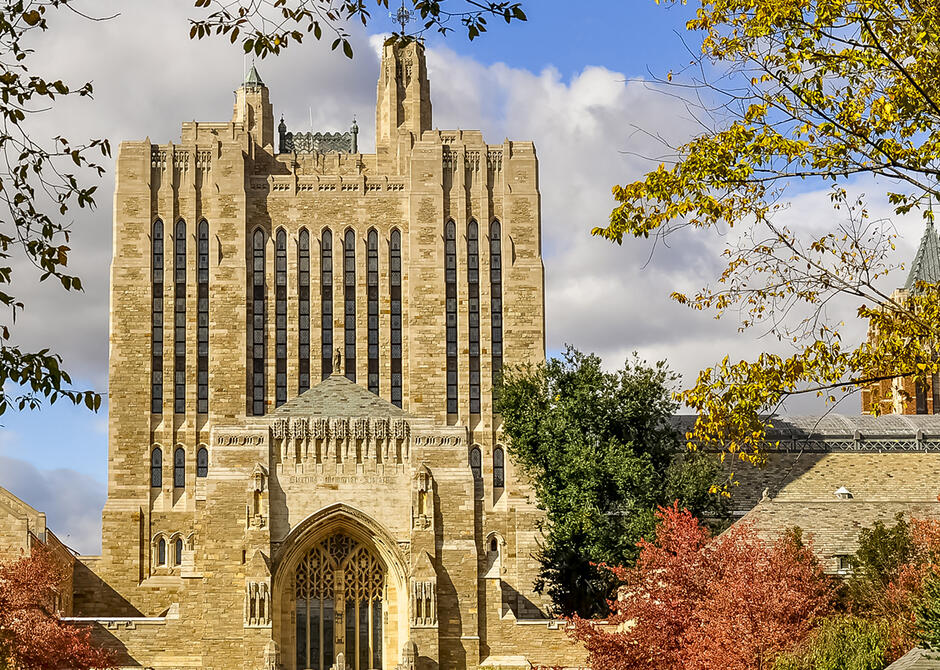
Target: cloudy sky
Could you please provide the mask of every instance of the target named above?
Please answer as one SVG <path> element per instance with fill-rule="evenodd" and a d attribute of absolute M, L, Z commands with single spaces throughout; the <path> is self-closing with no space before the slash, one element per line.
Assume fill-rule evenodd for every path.
<path fill-rule="evenodd" d="M 682 106 L 647 82 L 689 62 L 683 27 L 687 8 L 656 6 L 652 0 L 610 1 L 579 15 L 564 0 L 528 0 L 529 23 L 501 27 L 470 44 L 459 29 L 445 40 L 430 37 L 428 59 L 435 127 L 481 129 L 491 144 L 510 139 L 534 139 L 540 160 L 549 355 L 570 343 L 601 355 L 609 367 L 619 366 L 633 350 L 648 360 L 666 359 L 687 381 L 725 355 L 751 358 L 773 344 L 752 334 L 738 334 L 735 321 L 721 322 L 671 303 L 669 292 L 702 287 L 717 275 L 725 238 L 698 233 L 672 238 L 667 246 L 629 240 L 621 248 L 589 235 L 590 228 L 605 222 L 613 205 L 609 187 L 636 178 L 653 164 L 636 156 L 657 156 L 664 151 L 652 135 L 677 143 L 691 136 L 695 126 Z M 226 40 L 190 41 L 187 18 L 197 12 L 187 0 L 78 2 L 85 14 L 102 17 L 121 12 L 115 19 L 92 22 L 63 10 L 50 18 L 50 30 L 34 42 L 33 69 L 76 84 L 92 80 L 95 99 L 60 103 L 34 121 L 36 136 L 108 137 L 115 147 L 122 139 L 178 140 L 182 120 L 223 121 L 230 119 L 234 91 L 244 75 L 245 59 Z M 86 554 L 100 549 L 100 512 L 104 502 L 107 461 L 106 405 L 98 415 L 60 405 L 39 412 L 7 415 L 0 420 L 0 483 L 48 515 L 50 525 L 67 544 Z M 77 384 L 107 391 L 108 313 L 108 267 L 110 262 L 113 176 L 111 164 L 99 186 L 98 209 L 74 218 L 72 266 L 87 286 L 83 295 L 67 295 L 53 286 L 37 286 L 35 273 L 21 267 L 19 292 L 28 309 L 16 319 L 16 339 L 30 347 L 49 346 L 61 353 Z M 377 20 L 368 30 L 355 30 L 356 58 L 351 61 L 312 41 L 257 64 L 276 110 L 293 130 L 335 130 L 346 130 L 354 116 L 359 120 L 362 151 L 374 148 L 374 109 L 378 62 L 375 48 L 389 22 L 377 12 Z M 793 193 L 791 208 L 782 215 L 787 224 L 822 231 L 839 216 L 828 204 L 828 192 Z M 899 220 L 898 262 L 909 259 L 921 234 L 920 222 Z M 831 316 L 850 320 L 849 335 L 862 338 L 864 329 L 852 322 L 853 305 L 842 305 Z M 876 197 L 868 202 L 874 215 L 888 215 L 888 207 Z M 812 405 L 793 405 L 789 412 L 813 411 Z M 857 399 L 839 411 L 858 412 Z M 858 183 L 850 192 L 877 192 Z M 903 284 L 901 272 L 887 283 Z"/>

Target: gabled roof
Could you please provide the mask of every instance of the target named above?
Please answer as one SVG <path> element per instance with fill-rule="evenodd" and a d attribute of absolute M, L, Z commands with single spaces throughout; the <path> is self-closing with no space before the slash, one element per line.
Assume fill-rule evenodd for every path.
<path fill-rule="evenodd" d="M 890 665 L 886 670 L 926 670 L 931 669 L 936 670 L 940 669 L 940 653 L 930 651 L 920 648 L 914 648 L 904 656 Z"/>
<path fill-rule="evenodd" d="M 296 416 L 372 416 L 409 417 L 406 412 L 341 375 L 334 374 L 312 388 L 281 406 L 268 416 L 274 418 Z"/>
<path fill-rule="evenodd" d="M 916 282 L 936 283 L 940 282 L 940 244 L 936 230 L 932 222 L 928 221 L 925 231 L 921 240 L 920 245 L 911 266 L 910 272 L 904 288 L 909 291 L 916 289 Z"/>
<path fill-rule="evenodd" d="M 244 86 L 253 87 L 260 86 L 264 85 L 256 68 L 253 64 L 244 82 Z"/>

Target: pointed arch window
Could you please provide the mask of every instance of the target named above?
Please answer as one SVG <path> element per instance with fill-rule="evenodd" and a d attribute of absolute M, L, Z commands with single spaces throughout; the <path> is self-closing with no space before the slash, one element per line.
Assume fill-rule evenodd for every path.
<path fill-rule="evenodd" d="M 392 231 L 390 241 L 389 267 L 390 273 L 390 334 L 391 354 L 390 358 L 391 388 L 391 402 L 398 407 L 402 407 L 402 292 L 401 269 L 401 233 L 397 229 Z"/>
<path fill-rule="evenodd" d="M 500 489 L 504 488 L 505 482 L 505 474 L 504 451 L 502 447 L 495 447 L 493 455 L 493 483 L 494 489 Z"/>
<path fill-rule="evenodd" d="M 301 229 L 298 244 L 298 381 L 299 393 L 303 393 L 310 388 L 310 235 L 306 229 Z"/>
<path fill-rule="evenodd" d="M 157 565 L 162 566 L 166 566 L 166 540 L 161 537 L 158 542 L 157 551 Z"/>
<path fill-rule="evenodd" d="M 479 236 L 478 225 L 474 220 L 468 224 L 467 235 L 467 260 L 469 312 L 468 316 L 469 336 L 469 401 L 471 414 L 477 414 L 481 413 L 480 404 L 480 301 L 479 278 Z"/>
<path fill-rule="evenodd" d="M 181 447 L 177 447 L 174 453 L 174 488 L 185 488 L 185 450 Z"/>
<path fill-rule="evenodd" d="M 183 542 L 181 538 L 177 538 L 174 544 L 174 564 L 178 566 L 182 564 Z"/>
<path fill-rule="evenodd" d="M 174 412 L 178 414 L 185 413 L 186 395 L 186 223 L 181 219 L 176 224 L 174 244 L 175 249 L 174 264 L 174 358 Z"/>
<path fill-rule="evenodd" d="M 333 335 L 333 306 L 332 233 L 327 229 L 322 232 L 321 243 L 321 371 L 322 379 L 326 379 L 332 371 Z"/>
<path fill-rule="evenodd" d="M 153 223 L 152 232 L 152 255 L 151 259 L 152 271 L 152 323 L 151 412 L 156 413 L 163 413 L 163 379 L 164 307 L 164 234 L 162 221 L 157 220 Z"/>
<path fill-rule="evenodd" d="M 371 392 L 377 395 L 379 394 L 379 293 L 378 280 L 379 271 L 378 250 L 378 235 L 376 229 L 371 229 L 368 234 L 367 243 L 367 303 L 368 335 L 368 387 Z"/>
<path fill-rule="evenodd" d="M 482 479 L 482 463 L 481 452 L 478 447 L 473 447 L 469 453 L 469 464 L 474 480 Z"/>
<path fill-rule="evenodd" d="M 259 229 L 253 233 L 252 250 L 252 393 L 252 415 L 264 415 L 265 386 L 265 296 L 265 237 L 263 231 Z"/>
<path fill-rule="evenodd" d="M 202 446 L 197 452 L 197 469 L 196 474 L 197 478 L 205 478 L 208 474 L 208 449 Z"/>
<path fill-rule="evenodd" d="M 351 381 L 356 382 L 356 297 L 355 293 L 356 283 L 355 233 L 352 229 L 348 229 L 345 234 L 343 243 L 344 259 L 344 351 L 345 376 Z"/>
<path fill-rule="evenodd" d="M 503 360 L 503 319 L 502 286 L 501 226 L 499 220 L 494 220 L 491 225 L 489 242 L 490 246 L 490 280 L 491 302 L 491 347 L 494 401 L 498 382 L 502 374 Z"/>
<path fill-rule="evenodd" d="M 275 405 L 279 406 L 287 401 L 287 235 L 283 229 L 278 229 L 275 238 Z"/>
<path fill-rule="evenodd" d="M 158 488 L 162 487 L 162 465 L 163 467 L 162 451 L 158 446 L 152 450 L 151 456 L 150 485 L 153 488 Z"/>
<path fill-rule="evenodd" d="M 198 227 L 197 262 L 197 413 L 207 413 L 208 406 L 209 316 L 208 310 L 209 302 L 209 234 L 207 221 L 201 220 Z"/>
<path fill-rule="evenodd" d="M 451 220 L 445 225 L 445 294 L 446 326 L 446 364 L 447 414 L 456 414 L 458 410 L 458 394 L 457 390 L 458 376 L 457 348 L 457 275 L 456 236 L 455 223 Z"/>

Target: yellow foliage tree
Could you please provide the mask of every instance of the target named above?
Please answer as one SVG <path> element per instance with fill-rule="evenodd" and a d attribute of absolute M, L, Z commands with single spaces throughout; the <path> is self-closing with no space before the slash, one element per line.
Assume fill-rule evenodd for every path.
<path fill-rule="evenodd" d="M 850 201 L 843 187 L 852 179 L 867 174 L 885 185 L 886 195 L 899 215 L 917 209 L 932 221 L 929 200 L 940 196 L 940 4 L 932 0 L 702 0 L 687 29 L 701 37 L 701 57 L 693 69 L 666 77 L 675 84 L 696 89 L 704 132 L 676 149 L 676 160 L 660 165 L 635 182 L 613 188 L 618 205 L 606 226 L 592 232 L 621 244 L 625 236 L 667 235 L 681 228 L 735 227 L 737 238 L 725 251 L 726 266 L 714 285 L 691 295 L 672 293 L 674 299 L 695 309 L 740 314 L 742 331 L 760 325 L 796 348 L 791 356 L 764 354 L 754 361 L 724 361 L 701 372 L 695 385 L 679 395 L 700 417 L 688 437 L 691 445 L 718 445 L 750 461 L 761 460 L 767 417 L 794 393 L 816 393 L 832 401 L 864 384 L 909 375 L 926 384 L 937 368 L 940 289 L 922 283 L 900 297 L 878 289 L 887 271 L 895 233 L 889 222 L 871 220 L 862 201 Z M 832 186 L 832 202 L 842 222 L 816 240 L 778 223 L 786 185 L 806 179 Z M 825 306 L 838 297 L 855 300 L 860 318 L 869 319 L 875 338 L 856 347 L 843 345 L 840 325 L 826 319 Z M 717 72 L 717 84 L 705 76 Z"/>

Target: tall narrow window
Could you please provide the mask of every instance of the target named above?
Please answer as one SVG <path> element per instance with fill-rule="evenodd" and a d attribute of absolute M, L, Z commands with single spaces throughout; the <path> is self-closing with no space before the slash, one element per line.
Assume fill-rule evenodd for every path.
<path fill-rule="evenodd" d="M 494 395 L 502 372 L 503 362 L 503 324 L 501 242 L 500 236 L 501 232 L 499 221 L 495 220 L 491 223 L 490 234 L 490 273 L 491 307 L 491 334 L 492 368 Z"/>
<path fill-rule="evenodd" d="M 469 326 L 469 397 L 471 414 L 480 414 L 480 297 L 479 284 L 479 239 L 478 226 L 475 221 L 471 221 L 468 226 L 467 233 L 468 288 L 469 310 L 468 318 Z"/>
<path fill-rule="evenodd" d="M 469 464 L 474 481 L 481 480 L 482 478 L 482 465 L 481 452 L 479 448 L 474 446 L 469 453 Z"/>
<path fill-rule="evenodd" d="M 458 368 L 457 357 L 457 267 L 456 244 L 456 230 L 455 223 L 451 220 L 445 226 L 445 277 L 446 319 L 446 372 L 447 394 L 447 413 L 456 414 L 458 410 L 457 399 Z"/>
<path fill-rule="evenodd" d="M 303 393 L 310 388 L 310 235 L 306 229 L 301 229 L 299 237 L 298 250 L 298 379 L 299 393 Z"/>
<path fill-rule="evenodd" d="M 275 240 L 275 405 L 279 406 L 287 401 L 287 238 L 285 230 L 281 229 L 277 231 Z"/>
<path fill-rule="evenodd" d="M 186 331 L 186 225 L 183 220 L 179 220 L 176 225 L 174 244 L 175 248 L 174 269 L 175 282 L 174 297 L 174 355 L 175 359 L 174 370 L 174 412 L 178 414 L 185 413 L 186 395 L 186 343 L 185 339 Z"/>
<path fill-rule="evenodd" d="M 343 248 L 344 252 L 344 340 L 345 376 L 351 381 L 356 382 L 356 299 L 355 290 L 356 286 L 355 249 L 355 232 L 350 229 L 345 232 Z"/>
<path fill-rule="evenodd" d="M 179 537 L 174 544 L 174 564 L 178 566 L 181 565 L 182 561 L 183 541 Z"/>
<path fill-rule="evenodd" d="M 391 381 L 391 402 L 398 407 L 402 407 L 402 293 L 401 270 L 401 233 L 397 229 L 392 231 L 390 241 L 390 255 L 389 259 L 390 279 L 390 333 L 391 355 L 390 365 Z"/>
<path fill-rule="evenodd" d="M 502 489 L 505 484 L 505 473 L 504 452 L 502 447 L 495 447 L 493 454 L 493 485 L 495 489 Z"/>
<path fill-rule="evenodd" d="M 197 478 L 205 478 L 208 474 L 208 449 L 202 446 L 197 452 L 197 469 L 196 474 Z"/>
<path fill-rule="evenodd" d="M 160 538 L 158 543 L 157 560 L 157 565 L 162 566 L 166 565 L 166 542 L 164 538 Z"/>
<path fill-rule="evenodd" d="M 321 351 L 322 379 L 326 379 L 332 373 L 333 335 L 333 283 L 332 260 L 332 235 L 330 230 L 324 230 L 321 239 L 321 338 L 322 346 Z"/>
<path fill-rule="evenodd" d="M 367 280 L 368 324 L 368 387 L 371 392 L 377 395 L 379 394 L 379 326 L 378 247 L 378 233 L 373 229 L 368 232 L 367 246 Z"/>
<path fill-rule="evenodd" d="M 151 380 L 152 384 L 151 409 L 152 413 L 161 413 L 163 401 L 163 388 L 164 296 L 164 238 L 162 221 L 158 220 L 153 223 L 152 236 L 152 370 Z"/>
<path fill-rule="evenodd" d="M 209 315 L 208 311 L 209 299 L 209 238 L 208 223 L 202 219 L 198 227 L 197 273 L 197 413 L 207 413 L 208 406 Z"/>
<path fill-rule="evenodd" d="M 265 385 L 265 268 L 265 235 L 260 229 L 253 234 L 252 297 L 252 415 L 264 415 Z"/>
<path fill-rule="evenodd" d="M 151 468 L 150 479 L 152 488 L 158 488 L 162 487 L 162 465 L 163 467 L 162 451 L 158 446 L 152 450 L 151 457 Z"/>
<path fill-rule="evenodd" d="M 178 447 L 174 453 L 174 488 L 181 488 L 185 487 L 185 452 L 182 447 Z"/>

